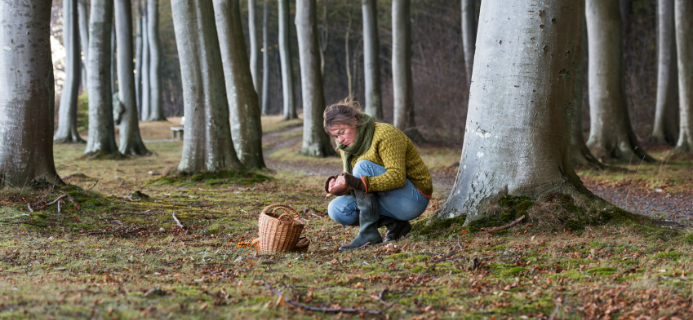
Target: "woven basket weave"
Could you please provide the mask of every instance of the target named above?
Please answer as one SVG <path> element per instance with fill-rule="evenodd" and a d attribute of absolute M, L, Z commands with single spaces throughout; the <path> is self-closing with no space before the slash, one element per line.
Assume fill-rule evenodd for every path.
<path fill-rule="evenodd" d="M 281 203 L 277 203 L 268 206 L 262 211 L 259 217 L 259 252 L 263 253 L 278 252 L 286 252 L 294 250 L 304 227 L 303 221 L 301 222 L 295 209 L 290 206 Z M 284 211 L 284 214 L 279 215 L 278 210 Z"/>

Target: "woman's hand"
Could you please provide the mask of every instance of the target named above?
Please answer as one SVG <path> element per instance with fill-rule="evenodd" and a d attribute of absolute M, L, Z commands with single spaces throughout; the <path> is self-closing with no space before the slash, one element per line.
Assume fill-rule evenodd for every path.
<path fill-rule="evenodd" d="M 344 172 L 338 176 L 337 181 L 343 181 L 343 184 L 347 186 L 352 189 L 364 192 L 367 192 L 366 187 L 361 179 L 350 174 L 345 172 Z"/>
<path fill-rule="evenodd" d="M 348 193 L 348 187 L 345 186 L 344 177 L 340 175 L 336 176 L 332 176 L 328 177 L 325 183 L 325 191 L 333 195 L 339 196 L 344 195 Z"/>

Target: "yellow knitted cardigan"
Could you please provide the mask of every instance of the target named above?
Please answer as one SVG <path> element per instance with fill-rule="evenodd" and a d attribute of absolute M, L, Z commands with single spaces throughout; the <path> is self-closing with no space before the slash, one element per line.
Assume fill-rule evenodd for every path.
<path fill-rule="evenodd" d="M 429 171 L 412 142 L 404 133 L 390 124 L 380 123 L 375 123 L 375 129 L 370 148 L 364 154 L 359 157 L 352 159 L 352 168 L 359 160 L 368 160 L 386 168 L 386 173 L 373 177 L 361 177 L 366 187 L 366 192 L 377 192 L 391 190 L 405 186 L 407 178 L 426 197 L 430 199 L 433 191 L 432 179 Z"/>

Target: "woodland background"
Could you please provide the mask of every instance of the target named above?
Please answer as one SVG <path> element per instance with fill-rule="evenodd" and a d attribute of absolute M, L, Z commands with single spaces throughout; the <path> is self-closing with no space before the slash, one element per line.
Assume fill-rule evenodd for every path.
<path fill-rule="evenodd" d="M 461 11 L 460 1 L 442 0 L 413 0 L 411 4 L 412 32 L 412 66 L 417 127 L 430 142 L 461 146 L 467 109 L 468 85 L 466 81 L 461 33 L 461 16 L 453 13 Z M 341 100 L 349 95 L 349 81 L 352 80 L 353 98 L 363 103 L 363 40 L 360 2 L 351 0 L 318 0 L 318 25 L 321 45 L 324 49 L 324 88 L 327 105 Z M 623 13 L 626 96 L 633 128 L 641 143 L 647 144 L 652 132 L 656 98 L 656 0 L 629 0 L 624 7 L 630 9 Z M 160 1 L 160 29 L 163 58 L 162 74 L 165 117 L 184 116 L 179 62 L 169 1 Z M 377 0 L 382 93 L 385 121 L 392 123 L 391 20 L 391 0 Z M 281 78 L 277 48 L 277 2 L 269 0 L 268 5 L 269 15 L 270 71 L 270 114 L 280 114 L 282 106 Z M 290 31 L 294 79 L 300 79 L 298 48 L 294 23 L 295 3 L 291 2 L 292 27 Z M 62 1 L 53 1 L 52 35 L 58 42 L 62 41 Z M 56 108 L 58 106 L 64 57 L 61 63 L 59 54 L 54 53 L 54 65 L 56 73 Z M 585 85 L 583 104 L 583 128 L 587 137 L 589 130 L 589 102 Z M 294 94 L 299 113 L 302 105 L 300 81 L 294 81 Z M 248 5 L 244 1 L 241 5 L 246 43 L 248 49 L 247 23 Z M 79 123 L 86 123 L 87 103 L 80 103 Z M 258 21 L 262 20 L 263 1 L 258 1 Z M 585 69 L 585 84 L 589 80 Z M 350 70 L 351 78 L 347 73 L 347 66 Z"/>

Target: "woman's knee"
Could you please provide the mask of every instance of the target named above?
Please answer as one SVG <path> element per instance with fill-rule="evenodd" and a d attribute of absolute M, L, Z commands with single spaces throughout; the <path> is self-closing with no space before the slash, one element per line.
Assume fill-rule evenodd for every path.
<path fill-rule="evenodd" d="M 353 175 L 357 177 L 368 176 L 377 176 L 382 174 L 386 171 L 384 167 L 377 164 L 368 160 L 360 160 L 354 165 L 353 170 Z"/>
<path fill-rule="evenodd" d="M 351 214 L 349 207 L 346 203 L 342 203 L 345 201 L 337 201 L 342 199 L 337 198 L 329 203 L 328 208 L 328 214 L 331 219 L 345 226 L 347 226 L 356 221 L 357 215 Z"/>

